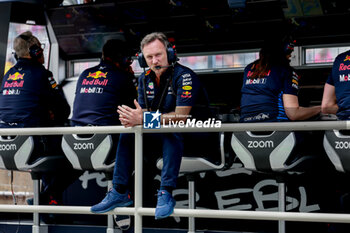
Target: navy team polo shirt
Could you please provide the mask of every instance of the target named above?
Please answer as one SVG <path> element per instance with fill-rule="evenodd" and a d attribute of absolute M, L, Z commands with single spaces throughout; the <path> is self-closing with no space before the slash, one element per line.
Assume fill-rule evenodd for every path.
<path fill-rule="evenodd" d="M 244 73 L 243 85 L 241 91 L 241 115 L 240 120 L 241 122 L 278 121 L 289 121 L 284 109 L 282 96 L 285 94 L 297 95 L 299 82 L 299 77 L 291 67 L 276 66 L 272 67 L 264 77 L 252 79 L 249 78 L 254 67 L 255 63 L 251 63 L 245 68 Z"/>
<path fill-rule="evenodd" d="M 167 113 L 175 111 L 176 106 L 191 106 L 192 108 L 190 114 L 195 119 L 205 120 L 213 116 L 208 108 L 209 102 L 207 94 L 197 75 L 189 68 L 176 63 L 174 68 L 168 68 L 166 72 L 161 77 L 159 87 L 155 80 L 155 75 L 153 71 L 149 70 L 143 73 L 139 78 L 139 83 L 138 92 L 139 96 L 138 101 L 141 107 L 144 109 L 146 108 L 145 99 L 145 93 L 147 98 L 148 106 L 153 111 L 160 110 L 161 113 Z M 171 78 L 171 82 L 166 91 L 162 104 L 159 103 L 165 86 L 169 77 Z M 145 92 L 144 91 L 143 82 L 145 82 Z"/>
<path fill-rule="evenodd" d="M 79 77 L 77 82 L 76 93 L 73 108 L 73 115 L 71 119 L 74 122 L 83 125 L 120 125 L 119 116 L 117 112 L 117 106 L 124 104 L 130 106 L 134 106 L 133 101 L 136 97 L 136 90 L 132 81 L 133 75 L 122 71 L 111 64 L 102 61 L 99 65 L 85 70 Z"/>
<path fill-rule="evenodd" d="M 332 71 L 328 78 L 327 83 L 335 87 L 335 93 L 338 107 L 339 107 L 338 111 L 336 115 L 341 120 L 350 120 L 350 51 L 347 51 L 337 56 L 333 64 Z"/>
<path fill-rule="evenodd" d="M 28 59 L 20 58 L 14 67 L 11 68 L 4 76 L 1 87 L 0 102 L 0 120 L 10 124 L 18 123 L 26 127 L 44 126 L 48 120 L 48 107 L 50 104 L 55 102 L 53 92 L 57 90 L 57 85 L 52 76 L 51 72 L 45 69 L 43 65 L 32 59 Z"/>

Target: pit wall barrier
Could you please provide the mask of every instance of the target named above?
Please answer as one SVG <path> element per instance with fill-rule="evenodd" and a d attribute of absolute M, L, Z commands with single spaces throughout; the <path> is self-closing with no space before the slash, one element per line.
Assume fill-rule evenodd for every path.
<path fill-rule="evenodd" d="M 142 191 L 143 182 L 142 177 L 143 163 L 142 154 L 143 134 L 147 133 L 192 132 L 225 132 L 248 131 L 295 131 L 342 130 L 346 130 L 350 129 L 350 122 L 344 121 L 323 121 L 321 122 L 286 122 L 276 123 L 222 124 L 221 127 L 213 128 L 201 128 L 191 127 L 187 128 L 176 126 L 157 129 L 144 129 L 140 126 L 129 128 L 125 128 L 122 126 L 80 127 L 33 128 L 16 128 L 0 129 L 0 135 L 52 135 L 75 134 L 88 134 L 95 133 L 100 134 L 131 133 L 135 133 L 135 174 L 134 207 L 117 208 L 105 214 L 134 215 L 134 232 L 141 233 L 143 225 L 142 216 L 154 216 L 155 208 L 143 208 Z M 186 217 L 224 219 L 259 220 L 270 220 L 274 221 L 283 220 L 288 221 L 309 222 L 346 223 L 350 223 L 350 214 L 312 213 L 284 212 L 268 211 L 245 211 L 229 210 L 197 209 L 176 209 L 174 211 L 173 216 Z M 0 212 L 15 213 L 45 213 L 68 214 L 91 214 L 90 207 L 64 206 L 38 206 L 16 205 L 0 205 Z M 33 232 L 39 232 L 39 229 L 33 229 Z"/>

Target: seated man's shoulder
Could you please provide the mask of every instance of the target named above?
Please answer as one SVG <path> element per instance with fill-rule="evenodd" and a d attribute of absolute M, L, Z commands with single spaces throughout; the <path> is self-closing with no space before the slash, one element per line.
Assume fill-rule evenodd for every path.
<path fill-rule="evenodd" d="M 181 72 L 181 71 L 184 72 L 189 72 L 194 73 L 194 71 L 190 68 L 179 63 L 176 63 L 175 67 L 175 71 L 177 68 L 177 70 Z"/>
<path fill-rule="evenodd" d="M 178 68 L 176 69 L 175 67 L 175 75 L 180 78 L 187 80 L 194 78 L 197 78 L 197 76 L 194 71 L 187 67 L 179 64 Z"/>

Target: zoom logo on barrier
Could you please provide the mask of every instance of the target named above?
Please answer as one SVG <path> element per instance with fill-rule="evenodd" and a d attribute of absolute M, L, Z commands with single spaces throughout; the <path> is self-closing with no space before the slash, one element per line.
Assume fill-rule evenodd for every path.
<path fill-rule="evenodd" d="M 143 115 L 143 128 L 148 129 L 157 129 L 161 128 L 161 114 L 157 109 L 157 112 L 144 112 Z"/>
<path fill-rule="evenodd" d="M 274 142 L 272 141 L 248 141 L 248 148 L 274 148 Z"/>
<path fill-rule="evenodd" d="M 1 145 L 0 146 L 0 151 L 4 151 L 17 150 L 17 148 L 16 144 L 3 144 Z"/>

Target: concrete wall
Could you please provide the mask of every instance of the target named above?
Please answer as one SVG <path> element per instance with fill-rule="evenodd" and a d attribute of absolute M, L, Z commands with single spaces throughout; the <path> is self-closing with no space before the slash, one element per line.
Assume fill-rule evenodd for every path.
<path fill-rule="evenodd" d="M 33 196 L 33 183 L 30 174 L 31 173 L 25 172 L 14 171 L 13 178 L 13 189 L 17 200 L 17 204 L 22 205 L 22 204 L 26 204 L 26 199 Z M 0 170 L 0 204 L 13 204 L 13 200 L 11 190 L 11 172 L 9 171 L 4 170 Z"/>

